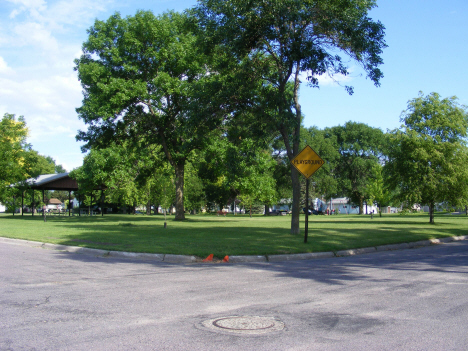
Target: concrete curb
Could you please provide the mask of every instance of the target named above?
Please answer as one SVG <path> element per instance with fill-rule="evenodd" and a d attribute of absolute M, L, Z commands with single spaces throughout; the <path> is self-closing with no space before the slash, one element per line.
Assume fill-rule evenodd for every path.
<path fill-rule="evenodd" d="M 408 243 L 404 243 L 402 244 L 394 244 L 378 246 L 375 247 L 378 252 L 382 251 L 399 250 L 407 249 L 409 248 L 409 244 Z"/>
<path fill-rule="evenodd" d="M 131 258 L 146 259 L 159 261 L 163 261 L 164 259 L 164 255 L 162 254 L 158 254 L 138 253 L 129 252 L 113 251 L 109 251 L 108 254 L 109 257 L 126 258 Z"/>
<path fill-rule="evenodd" d="M 229 256 L 229 262 L 234 263 L 242 263 L 261 262 L 265 262 L 267 261 L 267 257 L 265 256 Z"/>
<path fill-rule="evenodd" d="M 168 254 L 164 255 L 164 262 L 173 263 L 195 263 L 197 258 L 194 256 L 174 255 L 173 255 Z"/>
<path fill-rule="evenodd" d="M 378 250 L 374 247 L 369 247 L 367 248 L 353 249 L 347 250 L 343 250 L 336 252 L 336 256 L 340 257 L 357 255 L 375 252 Z"/>
<path fill-rule="evenodd" d="M 306 260 L 324 258 L 330 258 L 335 256 L 335 253 L 331 252 L 318 252 L 316 253 L 308 253 L 296 254 L 274 255 L 268 255 L 267 257 L 269 262 L 294 261 L 297 260 Z"/>
<path fill-rule="evenodd" d="M 318 259 L 337 257 L 344 257 L 386 251 L 412 249 L 434 245 L 439 245 L 464 240 L 468 240 L 468 235 L 462 236 L 447 237 L 438 239 L 432 239 L 400 244 L 391 244 L 372 247 L 354 249 L 342 250 L 336 252 L 323 252 L 292 254 L 277 255 L 239 256 L 229 256 L 229 263 L 238 263 L 279 262 Z M 194 256 L 163 254 L 138 253 L 130 252 L 113 251 L 55 244 L 37 242 L 25 240 L 0 237 L 0 242 L 16 245 L 21 245 L 33 247 L 99 257 L 129 258 L 171 263 L 185 264 L 196 263 L 200 263 L 201 259 Z"/>

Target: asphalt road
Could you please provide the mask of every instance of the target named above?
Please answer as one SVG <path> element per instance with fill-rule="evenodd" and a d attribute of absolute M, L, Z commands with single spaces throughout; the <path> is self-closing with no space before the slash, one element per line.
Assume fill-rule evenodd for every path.
<path fill-rule="evenodd" d="M 468 242 L 464 241 L 417 249 L 376 253 L 350 257 L 291 262 L 243 264 L 197 264 L 181 265 L 139 260 L 94 257 L 87 255 L 62 252 L 0 242 L 0 350 L 321 350 L 468 350 Z M 251 320 L 252 326 L 229 325 L 221 328 L 213 327 L 212 320 L 219 320 L 218 325 L 228 321 L 221 318 L 246 316 L 240 322 Z M 275 330 L 257 319 L 248 317 L 260 317 L 275 321 L 281 327 Z"/>

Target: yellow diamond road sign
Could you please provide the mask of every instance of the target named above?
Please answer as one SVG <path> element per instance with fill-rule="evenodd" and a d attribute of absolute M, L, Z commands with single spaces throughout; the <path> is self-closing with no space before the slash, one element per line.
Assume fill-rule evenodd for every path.
<path fill-rule="evenodd" d="M 307 145 L 291 162 L 291 163 L 300 173 L 304 175 L 307 179 L 311 177 L 313 173 L 315 173 L 325 162 L 311 147 Z"/>

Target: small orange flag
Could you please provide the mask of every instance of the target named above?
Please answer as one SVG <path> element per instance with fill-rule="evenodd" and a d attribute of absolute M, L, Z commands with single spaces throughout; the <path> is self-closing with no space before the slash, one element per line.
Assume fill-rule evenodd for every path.
<path fill-rule="evenodd" d="M 226 255 L 223 260 L 223 262 L 227 262 L 225 263 L 229 262 L 229 257 L 230 256 Z"/>
<path fill-rule="evenodd" d="M 208 258 L 203 259 L 203 262 L 206 262 L 213 261 L 213 256 L 215 255 L 211 254 L 208 256 L 206 257 Z"/>

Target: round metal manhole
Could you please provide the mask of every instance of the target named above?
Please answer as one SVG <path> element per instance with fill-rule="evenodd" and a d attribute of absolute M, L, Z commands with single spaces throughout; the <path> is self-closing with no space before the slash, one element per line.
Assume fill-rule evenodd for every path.
<path fill-rule="evenodd" d="M 272 317 L 250 316 L 232 316 L 228 317 L 225 317 L 208 320 L 203 322 L 203 326 L 215 331 L 221 331 L 240 334 L 263 334 L 284 329 L 284 323 L 281 322 Z"/>

